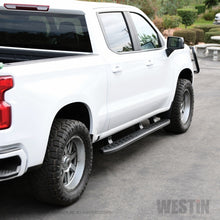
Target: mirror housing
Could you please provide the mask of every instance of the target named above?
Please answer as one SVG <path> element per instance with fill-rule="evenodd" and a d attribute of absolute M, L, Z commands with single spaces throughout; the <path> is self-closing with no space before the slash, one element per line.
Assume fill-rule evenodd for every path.
<path fill-rule="evenodd" d="M 178 49 L 184 49 L 184 39 L 181 37 L 168 37 L 167 42 L 167 46 L 166 53 L 168 57 L 169 57 L 172 52 Z"/>

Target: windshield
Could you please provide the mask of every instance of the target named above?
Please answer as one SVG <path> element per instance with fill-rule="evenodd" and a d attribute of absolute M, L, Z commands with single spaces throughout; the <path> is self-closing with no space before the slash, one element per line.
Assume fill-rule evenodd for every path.
<path fill-rule="evenodd" d="M 0 11 L 0 46 L 14 47 L 31 48 L 39 49 L 60 50 L 69 51 L 92 52 L 92 50 L 87 27 L 84 15 L 74 15 L 32 12 L 12 11 L 9 12 L 5 11 Z"/>

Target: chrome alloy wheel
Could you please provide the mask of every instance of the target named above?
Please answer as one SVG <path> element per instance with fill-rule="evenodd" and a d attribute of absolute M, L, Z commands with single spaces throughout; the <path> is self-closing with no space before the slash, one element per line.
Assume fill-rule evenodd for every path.
<path fill-rule="evenodd" d="M 73 136 L 67 143 L 64 148 L 64 153 L 62 158 L 61 171 L 61 179 L 63 182 L 64 187 L 69 190 L 71 190 L 75 188 L 79 183 L 83 175 L 83 174 L 85 167 L 85 148 L 84 144 L 82 140 L 79 136 Z"/>
<path fill-rule="evenodd" d="M 181 104 L 180 112 L 181 116 L 181 120 L 184 125 L 188 120 L 190 114 L 191 108 L 191 99 L 190 94 L 188 90 L 186 90 L 183 97 L 183 102 Z"/>

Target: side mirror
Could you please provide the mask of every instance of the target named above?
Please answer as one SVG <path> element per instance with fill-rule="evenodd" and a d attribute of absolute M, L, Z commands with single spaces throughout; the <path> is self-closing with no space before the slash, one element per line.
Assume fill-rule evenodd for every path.
<path fill-rule="evenodd" d="M 166 53 L 168 57 L 169 57 L 171 53 L 175 50 L 179 49 L 183 49 L 184 47 L 184 39 L 180 37 L 168 37 L 167 42 L 167 46 Z"/>

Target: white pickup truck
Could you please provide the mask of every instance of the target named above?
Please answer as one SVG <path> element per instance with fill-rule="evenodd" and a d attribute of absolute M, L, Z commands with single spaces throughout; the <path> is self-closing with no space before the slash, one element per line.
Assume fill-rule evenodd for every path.
<path fill-rule="evenodd" d="M 29 175 L 36 197 L 46 202 L 62 205 L 69 205 L 76 201 L 84 191 L 92 168 L 93 152 L 93 147 L 96 142 L 103 143 L 102 153 L 110 153 L 120 150 L 143 137 L 162 128 L 175 133 L 183 133 L 189 128 L 192 119 L 194 98 L 192 85 L 194 72 L 189 46 L 185 45 L 182 38 L 170 37 L 166 40 L 145 14 L 135 7 L 118 4 L 49 0 L 40 1 L 22 0 L 19 4 L 17 0 L 0 3 L 0 176 L 0 180 L 8 180 L 22 175 L 29 170 Z M 133 132 L 122 135 L 129 127 L 134 127 Z"/>

